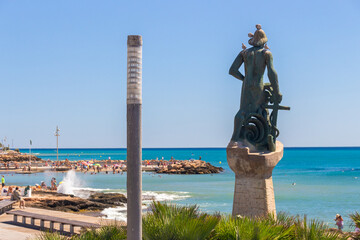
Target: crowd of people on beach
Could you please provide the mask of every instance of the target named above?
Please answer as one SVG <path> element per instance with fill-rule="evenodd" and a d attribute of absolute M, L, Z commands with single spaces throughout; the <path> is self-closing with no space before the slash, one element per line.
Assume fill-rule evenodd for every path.
<path fill-rule="evenodd" d="M 118 173 L 124 174 L 123 173 L 123 171 L 126 171 L 126 164 L 125 162 L 126 161 L 114 164 L 103 163 L 105 164 L 96 163 L 96 162 L 92 160 L 90 161 L 84 161 L 78 162 L 80 161 L 71 164 L 71 168 L 77 171 L 83 172 L 85 174 L 89 172 L 91 175 L 96 174 L 101 172 L 105 172 L 107 175 L 111 170 L 113 174 Z"/>
<path fill-rule="evenodd" d="M 107 174 L 111 173 L 116 174 L 116 173 L 123 174 L 123 172 L 127 170 L 127 160 L 115 160 L 117 161 L 105 160 L 100 161 L 94 160 L 70 161 L 66 159 L 64 162 L 59 162 L 56 164 L 52 163 L 53 168 L 60 167 L 64 167 L 66 166 L 77 171 L 83 172 L 85 174 L 89 172 L 91 175 L 103 172 Z M 153 160 L 142 160 L 142 167 L 148 167 L 148 170 L 165 167 L 171 164 L 176 164 L 181 162 L 183 160 L 175 160 L 172 156 L 170 160 L 164 160 L 164 157 L 160 160 L 157 158 Z"/>
<path fill-rule="evenodd" d="M 115 173 L 119 173 L 122 171 L 126 171 L 127 160 L 111 160 L 109 156 L 109 160 L 98 160 L 94 159 L 88 160 L 70 161 L 67 159 L 59 161 L 53 161 L 49 159 L 47 160 L 35 161 L 29 162 L 31 161 L 18 162 L 14 161 L 0 162 L 0 169 L 7 170 L 21 170 L 24 172 L 30 172 L 33 170 L 37 171 L 37 168 L 49 168 L 55 170 L 61 168 L 69 168 L 81 171 L 86 172 L 93 170 L 95 172 L 106 171 Z M 143 160 L 141 165 L 146 166 L 158 167 L 160 168 L 166 166 L 170 164 L 177 164 L 183 160 L 177 160 L 173 157 L 169 160 L 165 160 L 163 156 L 160 160 L 159 158 L 148 160 Z M 199 160 L 201 160 L 201 156 L 199 156 Z M 196 159 L 190 159 L 191 161 Z"/>
<path fill-rule="evenodd" d="M 48 187 L 45 182 L 46 181 L 41 181 L 40 186 L 39 184 L 35 184 L 35 189 L 51 190 L 56 191 L 57 191 L 58 186 L 57 181 L 55 177 L 53 177 L 50 182 L 50 186 Z"/>
<path fill-rule="evenodd" d="M 25 206 L 25 202 L 22 196 L 18 186 L 16 186 L 14 190 L 12 186 L 9 186 L 6 190 L 5 187 L 5 177 L 6 176 L 2 175 L 1 180 L 2 187 L 1 191 L 4 192 L 2 191 L 6 192 L 6 195 L 9 196 L 10 196 L 10 200 L 13 201 L 19 202 L 19 206 L 20 210 L 22 207 L 24 210 Z M 30 186 L 27 186 L 24 191 L 24 195 L 26 195 L 30 188 Z"/>
<path fill-rule="evenodd" d="M 18 162 L 10 161 L 8 162 L 4 162 L 0 164 L 0 167 L 4 168 L 5 170 L 9 170 L 10 168 L 19 169 L 20 169 L 20 164 Z"/>

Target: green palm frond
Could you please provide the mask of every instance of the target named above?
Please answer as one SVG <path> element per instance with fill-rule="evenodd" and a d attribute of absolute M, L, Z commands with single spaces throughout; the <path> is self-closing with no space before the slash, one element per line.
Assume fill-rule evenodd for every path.
<path fill-rule="evenodd" d="M 173 204 L 153 202 L 150 207 L 151 211 L 143 216 L 143 239 L 146 240 L 344 240 L 349 238 L 349 235 L 336 232 L 329 231 L 328 226 L 322 222 L 317 220 L 308 220 L 307 217 L 293 216 L 280 212 L 277 216 L 271 215 L 255 218 L 244 217 L 236 218 L 229 216 L 223 216 L 218 213 L 212 215 L 200 212 L 198 206 L 194 205 L 190 206 L 181 206 Z M 97 229 L 89 229 L 76 236 L 70 237 L 65 237 L 55 233 L 43 233 L 36 239 L 41 240 L 95 240 L 106 239 L 111 240 L 120 239 L 126 239 L 126 228 L 115 224 L 110 224 Z M 350 216 L 356 224 L 360 224 L 360 214 L 356 212 Z"/>
<path fill-rule="evenodd" d="M 185 239 L 194 240 L 199 240 L 206 239 L 210 234 L 218 223 L 220 219 L 218 216 L 209 215 L 205 213 L 200 213 L 196 205 L 188 206 L 179 206 L 175 204 L 165 204 L 157 202 L 153 202 L 150 208 L 152 211 L 147 214 L 143 217 L 143 239 L 148 240 L 158 239 L 171 240 Z"/>

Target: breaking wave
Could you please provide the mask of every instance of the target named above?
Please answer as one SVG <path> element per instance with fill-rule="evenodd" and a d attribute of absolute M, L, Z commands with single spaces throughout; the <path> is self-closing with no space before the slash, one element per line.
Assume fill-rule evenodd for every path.
<path fill-rule="evenodd" d="M 149 204 L 153 201 L 176 201 L 185 199 L 191 197 L 188 192 L 161 192 L 147 191 L 143 191 L 142 197 L 143 199 L 143 203 L 146 204 L 142 207 L 144 212 L 148 209 Z M 101 213 L 105 215 L 107 219 L 112 219 L 126 222 L 127 218 L 127 207 L 125 203 L 125 206 L 104 209 Z"/>

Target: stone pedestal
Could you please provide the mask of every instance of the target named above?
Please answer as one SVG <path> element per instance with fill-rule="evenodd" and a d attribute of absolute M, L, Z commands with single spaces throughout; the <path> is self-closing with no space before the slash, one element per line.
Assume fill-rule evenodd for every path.
<path fill-rule="evenodd" d="M 238 215 L 252 217 L 263 216 L 272 213 L 276 216 L 276 212 L 274 194 L 272 176 L 272 171 L 283 156 L 283 144 L 277 140 L 276 145 L 276 152 L 250 152 L 250 149 L 240 143 L 233 145 L 229 145 L 227 148 L 227 160 L 230 167 L 236 174 L 235 181 L 234 198 L 232 215 L 237 216 Z"/>

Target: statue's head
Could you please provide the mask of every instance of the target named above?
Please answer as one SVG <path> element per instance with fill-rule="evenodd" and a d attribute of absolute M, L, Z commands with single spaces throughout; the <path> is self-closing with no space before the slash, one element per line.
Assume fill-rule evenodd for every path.
<path fill-rule="evenodd" d="M 267 37 L 265 33 L 261 28 L 261 26 L 262 25 L 258 24 L 256 26 L 257 29 L 254 34 L 249 33 L 249 35 L 247 36 L 251 37 L 248 42 L 251 45 L 257 47 L 263 46 L 268 40 L 267 41 Z"/>

